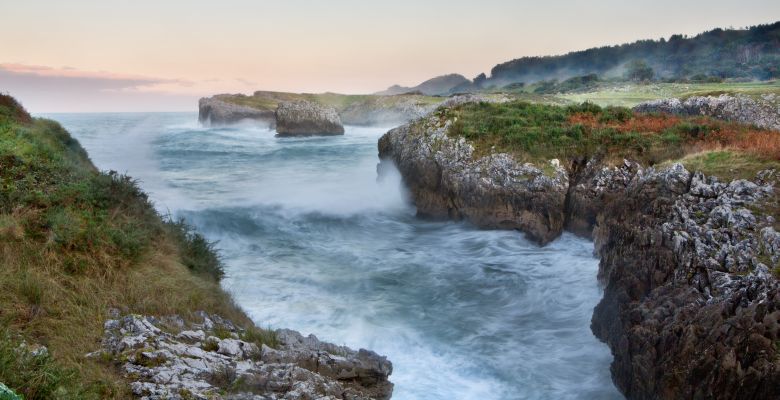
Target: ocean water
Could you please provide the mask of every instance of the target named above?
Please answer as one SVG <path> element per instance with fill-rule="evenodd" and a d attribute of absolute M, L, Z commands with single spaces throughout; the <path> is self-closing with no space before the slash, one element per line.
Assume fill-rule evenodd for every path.
<path fill-rule="evenodd" d="M 518 232 L 479 230 L 465 223 L 424 221 L 416 218 L 396 172 L 378 183 L 376 141 L 388 129 L 348 127 L 344 137 L 277 138 L 268 129 L 250 124 L 227 127 L 199 126 L 195 113 L 119 113 L 115 114 L 54 114 L 45 116 L 59 121 L 81 142 L 99 168 L 127 173 L 139 179 L 161 212 L 185 217 L 217 245 L 224 256 L 227 275 L 222 284 L 260 326 L 292 328 L 334 343 L 371 349 L 388 357 L 393 363 L 394 399 L 622 399 L 609 379 L 610 351 L 589 332 L 590 316 L 602 293 L 596 282 L 597 261 L 592 255 L 592 244 L 568 234 L 543 249 L 528 242 Z"/>

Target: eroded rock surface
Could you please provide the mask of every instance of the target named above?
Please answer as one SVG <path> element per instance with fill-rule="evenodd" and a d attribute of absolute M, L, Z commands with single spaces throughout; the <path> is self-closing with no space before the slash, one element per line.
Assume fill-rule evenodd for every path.
<path fill-rule="evenodd" d="M 161 318 L 147 316 L 129 315 L 106 322 L 102 350 L 88 356 L 109 358 L 118 362 L 124 375 L 132 380 L 131 387 L 133 394 L 142 399 L 176 399 L 291 400 L 328 399 L 362 400 L 391 398 L 393 385 L 387 379 L 392 372 L 392 365 L 386 358 L 364 349 L 358 351 L 320 341 L 313 335 L 306 337 L 297 332 L 289 330 L 276 330 L 277 347 L 272 348 L 253 339 L 242 329 L 216 315 L 201 313 L 202 323 L 188 324 L 177 316 Z"/>
<path fill-rule="evenodd" d="M 419 216 L 439 218 L 465 219 L 479 226 L 490 228 L 521 229 L 532 239 L 540 243 L 547 243 L 560 235 L 564 225 L 564 205 L 568 183 L 566 172 L 559 164 L 552 162 L 546 172 L 531 164 L 519 164 L 508 154 L 493 154 L 482 157 L 474 157 L 474 147 L 463 138 L 451 138 L 446 133 L 450 122 L 442 122 L 436 114 L 425 119 L 393 129 L 379 140 L 379 155 L 384 163 L 393 162 L 401 173 L 415 203 Z M 385 167 L 380 163 L 379 172 Z"/>
<path fill-rule="evenodd" d="M 745 96 L 736 96 L 724 94 L 716 97 L 712 96 L 703 97 L 697 96 L 682 100 L 674 98 L 651 101 L 637 105 L 633 110 L 641 112 L 659 112 L 682 115 L 703 115 L 726 120 L 755 125 L 759 127 L 776 130 L 780 130 L 780 98 L 773 94 L 766 94 L 758 98 L 752 98 Z"/>
<path fill-rule="evenodd" d="M 331 107 L 307 101 L 295 101 L 293 102 L 281 102 L 275 112 L 276 122 L 276 130 L 279 136 L 300 136 L 323 135 L 340 135 L 344 134 L 344 129 L 339 116 L 335 109 Z"/>
<path fill-rule="evenodd" d="M 720 182 L 717 178 L 689 172 L 679 163 L 662 169 L 646 168 L 627 160 L 618 165 L 606 165 L 597 159 L 552 160 L 549 165 L 519 164 L 506 154 L 478 155 L 465 139 L 449 137 L 446 132 L 449 123 L 434 116 L 391 130 L 379 140 L 380 175 L 390 162 L 396 165 L 420 214 L 444 218 L 467 219 L 480 226 L 519 229 L 542 244 L 551 241 L 566 229 L 594 239 L 595 251 L 600 257 L 599 279 L 605 286 L 604 297 L 594 311 L 592 326 L 594 334 L 609 345 L 615 358 L 611 370 L 615 384 L 629 399 L 773 399 L 780 398 L 780 285 L 774 272 L 780 267 L 780 235 L 774 230 L 774 217 L 761 212 L 763 202 L 775 198 L 776 171 L 764 171 L 752 181 Z"/>
<path fill-rule="evenodd" d="M 226 124 L 238 122 L 246 119 L 258 121 L 270 125 L 275 124 L 275 117 L 273 111 L 261 110 L 224 101 L 216 97 L 202 98 L 199 101 L 199 121 L 203 123 L 220 124 Z"/>

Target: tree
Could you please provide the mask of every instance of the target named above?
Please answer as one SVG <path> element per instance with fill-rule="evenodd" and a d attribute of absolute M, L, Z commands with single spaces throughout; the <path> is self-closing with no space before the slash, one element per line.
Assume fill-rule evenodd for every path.
<path fill-rule="evenodd" d="M 626 71 L 626 75 L 628 79 L 639 82 L 642 81 L 648 81 L 652 79 L 654 75 L 654 71 L 645 61 L 641 60 L 634 60 L 627 65 Z"/>

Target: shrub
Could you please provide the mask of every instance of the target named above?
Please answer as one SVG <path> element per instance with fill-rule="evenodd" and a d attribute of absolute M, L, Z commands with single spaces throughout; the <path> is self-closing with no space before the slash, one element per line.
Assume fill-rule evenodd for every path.
<path fill-rule="evenodd" d="M 174 220 L 169 218 L 165 224 L 169 232 L 177 245 L 182 262 L 186 266 L 195 273 L 207 276 L 218 282 L 224 275 L 224 271 L 222 261 L 215 249 L 216 243 L 208 241 L 204 236 L 197 232 L 183 219 Z"/>

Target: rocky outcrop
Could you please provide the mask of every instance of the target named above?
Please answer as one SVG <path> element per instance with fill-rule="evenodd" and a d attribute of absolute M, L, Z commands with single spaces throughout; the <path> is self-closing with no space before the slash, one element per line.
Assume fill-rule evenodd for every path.
<path fill-rule="evenodd" d="M 434 217 L 467 219 L 480 226 L 519 229 L 540 243 L 547 243 L 566 229 L 591 238 L 600 257 L 599 279 L 605 286 L 604 297 L 594 311 L 592 326 L 594 334 L 609 345 L 615 358 L 611 367 L 614 383 L 630 399 L 722 398 L 727 399 L 771 399 L 780 397 L 780 284 L 771 271 L 780 265 L 780 235 L 773 229 L 774 218 L 755 211 L 762 202 L 774 196 L 774 172 L 765 172 L 754 181 L 720 182 L 717 178 L 689 172 L 679 163 L 663 169 L 646 168 L 629 160 L 617 166 L 606 165 L 597 159 L 572 159 L 541 166 L 518 163 L 506 154 L 477 155 L 467 140 L 447 136 L 448 122 L 433 116 L 389 131 L 379 140 L 380 174 L 392 161 L 400 172 L 419 213 Z"/>
<path fill-rule="evenodd" d="M 752 98 L 745 96 L 737 96 L 724 94 L 717 97 L 712 96 L 704 97 L 691 97 L 684 100 L 673 98 L 650 101 L 637 105 L 634 110 L 640 112 L 658 112 L 682 115 L 701 115 L 758 126 L 767 129 L 780 130 L 780 98 L 773 94 L 766 94 L 758 98 Z"/>
<path fill-rule="evenodd" d="M 275 112 L 276 122 L 276 130 L 279 136 L 299 136 L 322 135 L 340 135 L 344 134 L 344 129 L 339 116 L 334 108 L 311 102 L 302 101 L 286 102 L 281 102 Z"/>
<path fill-rule="evenodd" d="M 393 129 L 379 140 L 379 156 L 386 162 L 392 161 L 400 171 L 415 203 L 419 216 L 439 218 L 465 219 L 479 226 L 489 228 L 519 229 L 526 233 L 531 239 L 544 244 L 559 236 L 564 224 L 563 205 L 566 197 L 567 177 L 565 170 L 553 161 L 547 174 L 535 165 L 517 163 L 507 154 L 494 154 L 474 160 L 474 147 L 464 139 L 450 138 L 446 132 L 450 123 L 442 123 L 436 115 Z M 380 173 L 384 167 L 380 164 Z"/>
<path fill-rule="evenodd" d="M 268 338 L 276 348 L 260 342 L 256 337 L 219 316 L 200 313 L 201 323 L 187 323 L 178 316 L 159 318 L 135 315 L 129 315 L 106 321 L 102 349 L 87 356 L 117 361 L 123 375 L 132 381 L 131 388 L 133 394 L 142 399 L 205 399 L 263 400 L 346 399 L 353 400 L 390 399 L 393 385 L 387 380 L 392 371 L 392 365 L 386 358 L 364 349 L 357 351 L 344 347 L 322 342 L 312 335 L 306 337 L 292 330 L 278 330 Z"/>
<path fill-rule="evenodd" d="M 222 100 L 217 97 L 210 98 L 201 98 L 199 101 L 199 121 L 203 123 L 218 124 L 226 124 L 238 122 L 244 120 L 251 120 L 260 121 L 266 124 L 273 125 L 275 121 L 274 111 L 262 110 L 251 107 L 239 105 Z"/>

